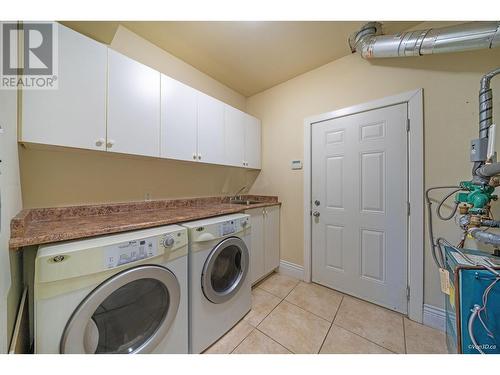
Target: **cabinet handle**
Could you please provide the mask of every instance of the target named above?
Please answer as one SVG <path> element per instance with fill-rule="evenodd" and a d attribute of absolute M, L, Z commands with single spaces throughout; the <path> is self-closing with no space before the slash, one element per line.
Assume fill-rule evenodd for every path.
<path fill-rule="evenodd" d="M 201 160 L 202 158 L 201 154 L 198 155 L 198 160 Z"/>
<path fill-rule="evenodd" d="M 103 145 L 105 143 L 105 139 L 104 138 L 100 138 L 95 141 L 95 145 L 99 147 Z"/>
<path fill-rule="evenodd" d="M 107 145 L 106 143 L 107 148 L 111 148 L 115 143 L 115 141 L 113 140 L 108 140 Z"/>
<path fill-rule="evenodd" d="M 197 158 L 197 156 L 194 152 L 193 154 L 193 159 L 196 160 Z"/>

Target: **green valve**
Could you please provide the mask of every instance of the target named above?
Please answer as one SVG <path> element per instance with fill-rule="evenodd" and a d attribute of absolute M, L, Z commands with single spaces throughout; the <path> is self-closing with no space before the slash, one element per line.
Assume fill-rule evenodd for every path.
<path fill-rule="evenodd" d="M 479 214 L 484 213 L 486 207 L 491 200 L 497 200 L 497 195 L 492 194 L 496 188 L 488 185 L 484 186 L 474 184 L 470 181 L 461 181 L 460 186 L 467 192 L 460 192 L 455 195 L 455 202 L 460 203 L 464 203 L 468 204 L 472 206 L 469 211 L 474 214 Z"/>

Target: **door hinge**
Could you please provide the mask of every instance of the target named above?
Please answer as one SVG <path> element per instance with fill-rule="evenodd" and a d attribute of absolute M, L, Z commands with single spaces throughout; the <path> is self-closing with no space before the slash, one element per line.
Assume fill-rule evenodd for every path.
<path fill-rule="evenodd" d="M 410 202 L 407 202 L 407 215 L 410 216 L 411 207 Z"/>
<path fill-rule="evenodd" d="M 406 296 L 408 302 L 410 299 L 410 288 L 408 285 L 406 288 Z"/>
<path fill-rule="evenodd" d="M 410 130 L 410 119 L 407 119 L 406 130 L 408 133 Z"/>

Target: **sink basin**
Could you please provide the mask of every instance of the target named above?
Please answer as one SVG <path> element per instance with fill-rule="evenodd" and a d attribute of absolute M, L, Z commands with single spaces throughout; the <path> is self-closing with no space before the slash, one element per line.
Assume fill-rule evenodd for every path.
<path fill-rule="evenodd" d="M 259 201 L 251 200 L 231 200 L 230 203 L 232 204 L 249 205 L 253 204 L 260 203 Z"/>

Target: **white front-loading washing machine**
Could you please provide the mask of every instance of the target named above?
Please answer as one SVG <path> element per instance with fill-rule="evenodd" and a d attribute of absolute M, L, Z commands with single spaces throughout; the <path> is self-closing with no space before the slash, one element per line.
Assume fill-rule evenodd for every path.
<path fill-rule="evenodd" d="M 172 225 L 160 227 L 40 246 L 35 261 L 34 300 L 34 327 L 35 353 L 188 353 L 188 285 L 187 232 L 182 226 Z"/>
<path fill-rule="evenodd" d="M 190 312 L 189 316 L 190 330 L 190 353 L 200 353 L 210 346 L 229 330 L 251 310 L 251 284 L 249 274 L 250 258 L 250 216 L 245 214 L 233 214 L 181 224 L 188 228 L 189 248 L 189 288 Z"/>

